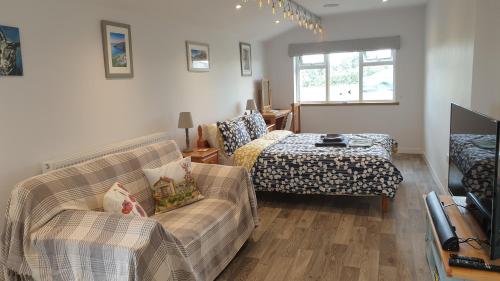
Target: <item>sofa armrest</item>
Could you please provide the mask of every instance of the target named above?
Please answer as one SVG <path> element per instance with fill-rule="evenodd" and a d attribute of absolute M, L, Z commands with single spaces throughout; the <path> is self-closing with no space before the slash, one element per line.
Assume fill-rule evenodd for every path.
<path fill-rule="evenodd" d="M 258 224 L 257 209 L 257 201 L 255 191 L 249 174 L 244 167 L 215 165 L 211 164 L 193 163 L 192 165 L 193 169 L 192 174 L 198 187 L 203 195 L 208 198 L 222 199 L 230 201 L 236 204 L 241 204 L 240 199 L 243 192 L 248 193 L 249 203 L 254 217 L 254 221 Z"/>
<path fill-rule="evenodd" d="M 240 193 L 246 189 L 251 185 L 247 171 L 243 167 L 238 167 L 218 165 L 197 163 L 192 163 L 193 171 L 192 169 L 192 174 L 198 187 L 203 195 L 208 198 L 224 199 L 236 203 L 239 198 Z"/>
<path fill-rule="evenodd" d="M 180 241 L 162 227 L 160 223 L 153 219 L 91 211 L 73 210 L 66 210 L 59 214 L 31 235 L 31 239 L 37 259 L 29 263 L 40 268 L 32 270 L 35 279 L 48 280 L 154 280 L 160 278 L 166 280 L 178 280 L 179 275 L 183 276 L 183 280 L 195 280 L 193 268 L 188 262 L 186 252 Z"/>

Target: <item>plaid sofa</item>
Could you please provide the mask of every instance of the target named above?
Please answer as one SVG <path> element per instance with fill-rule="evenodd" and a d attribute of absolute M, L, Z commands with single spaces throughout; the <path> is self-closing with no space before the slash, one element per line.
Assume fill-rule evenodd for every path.
<path fill-rule="evenodd" d="M 1 253 L 0 260 L 4 279 L 9 280 L 213 280 L 228 264 L 251 234 L 258 221 L 255 193 L 248 174 L 243 168 L 193 163 L 193 176 L 206 199 L 170 212 L 155 215 L 151 190 L 141 168 L 155 168 L 182 157 L 175 142 L 168 141 L 131 151 L 107 156 L 78 165 L 31 178 L 21 183 L 13 190 L 7 210 L 5 226 L 1 238 Z M 129 191 L 134 194 L 150 217 L 144 218 L 101 212 L 104 193 L 117 181 L 122 182 Z"/>

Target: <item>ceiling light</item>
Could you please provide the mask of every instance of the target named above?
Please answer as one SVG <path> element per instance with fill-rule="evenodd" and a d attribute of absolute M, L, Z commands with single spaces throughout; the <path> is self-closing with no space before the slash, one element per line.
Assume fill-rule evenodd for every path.
<path fill-rule="evenodd" d="M 384 3 L 389 1 L 387 0 L 382 0 L 383 3 L 384 1 Z"/>
<path fill-rule="evenodd" d="M 312 31 L 316 34 L 317 32 L 322 33 L 323 29 L 321 25 L 321 18 L 304 7 L 296 2 L 298 0 L 257 0 L 258 6 L 262 9 L 265 1 L 272 11 L 272 14 L 275 16 L 282 14 L 283 16 L 283 21 L 288 20 L 292 21 L 296 21 L 299 26 Z M 243 5 L 237 5 L 236 8 L 237 10 L 241 9 L 244 4 L 249 3 L 249 0 L 241 0 Z M 337 7 L 339 4 L 332 3 L 328 4 L 327 2 L 328 7 Z M 278 24 L 282 21 L 278 20 L 274 20 L 274 24 Z M 336 1 L 334 0 L 325 0 L 328 1 Z"/>
<path fill-rule="evenodd" d="M 326 3 L 328 4 L 324 4 L 323 7 L 328 8 L 334 8 L 340 6 L 340 4 L 336 3 Z"/>
<path fill-rule="evenodd" d="M 238 10 L 242 8 L 242 5 L 238 4 L 235 6 L 236 10 Z"/>

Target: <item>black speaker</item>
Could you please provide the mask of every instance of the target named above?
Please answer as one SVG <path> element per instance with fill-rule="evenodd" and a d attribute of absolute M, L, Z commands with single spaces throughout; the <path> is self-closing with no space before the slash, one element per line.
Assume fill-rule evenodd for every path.
<path fill-rule="evenodd" d="M 443 250 L 450 251 L 459 251 L 459 243 L 458 238 L 455 231 L 455 227 L 451 223 L 445 211 L 441 202 L 435 192 L 430 192 L 426 198 L 427 205 L 429 209 L 433 223 L 435 228 L 441 245 Z"/>

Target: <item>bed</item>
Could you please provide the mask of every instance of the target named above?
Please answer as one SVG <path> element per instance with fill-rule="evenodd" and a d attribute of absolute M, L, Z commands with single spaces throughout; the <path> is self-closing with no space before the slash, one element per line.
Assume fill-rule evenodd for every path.
<path fill-rule="evenodd" d="M 392 155 L 395 141 L 387 135 L 381 134 L 347 134 L 342 136 L 347 140 L 372 139 L 373 145 L 369 147 L 316 147 L 315 143 L 320 142 L 324 134 L 295 134 L 289 131 L 276 131 L 268 132 L 257 138 L 235 149 L 232 155 L 227 155 L 223 146 L 224 139 L 219 135 L 215 135 L 217 131 L 213 125 L 203 125 L 199 132 L 199 140 L 204 141 L 203 133 L 207 140 L 207 145 L 220 148 L 220 157 L 222 164 L 243 166 L 250 172 L 256 192 L 275 192 L 299 194 L 343 195 L 362 196 L 381 196 L 384 210 L 388 209 L 389 199 L 394 198 L 399 184 L 403 179 L 402 174 L 392 162 Z"/>

